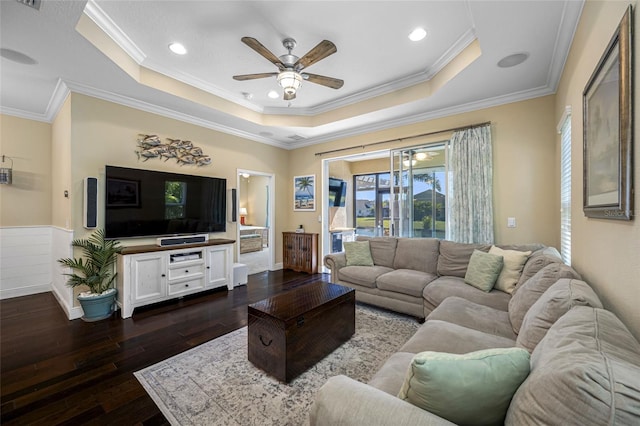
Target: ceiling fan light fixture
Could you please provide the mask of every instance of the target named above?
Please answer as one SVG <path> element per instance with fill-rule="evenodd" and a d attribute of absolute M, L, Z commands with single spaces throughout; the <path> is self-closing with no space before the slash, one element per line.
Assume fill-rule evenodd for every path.
<path fill-rule="evenodd" d="M 425 152 L 419 152 L 415 154 L 415 159 L 419 161 L 423 161 L 430 157 L 430 155 Z"/>
<path fill-rule="evenodd" d="M 279 73 L 277 77 L 277 81 L 280 86 L 284 89 L 285 94 L 294 95 L 301 85 L 303 80 L 302 76 L 298 73 L 290 70 L 286 70 Z"/>

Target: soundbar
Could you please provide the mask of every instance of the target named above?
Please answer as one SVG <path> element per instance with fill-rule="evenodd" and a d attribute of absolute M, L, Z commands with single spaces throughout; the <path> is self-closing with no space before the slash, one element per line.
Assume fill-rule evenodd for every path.
<path fill-rule="evenodd" d="M 156 245 L 161 246 L 169 246 L 185 244 L 189 244 L 202 243 L 207 242 L 209 238 L 208 234 L 202 234 L 200 235 L 184 236 L 168 237 L 156 238 Z"/>

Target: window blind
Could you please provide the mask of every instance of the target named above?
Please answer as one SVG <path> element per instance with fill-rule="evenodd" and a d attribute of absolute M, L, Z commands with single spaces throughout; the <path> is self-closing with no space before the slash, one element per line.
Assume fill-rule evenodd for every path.
<path fill-rule="evenodd" d="M 567 114 L 564 119 L 561 129 L 561 160 L 560 181 L 561 215 L 561 231 L 560 250 L 563 261 L 570 266 L 571 262 L 571 115 Z"/>

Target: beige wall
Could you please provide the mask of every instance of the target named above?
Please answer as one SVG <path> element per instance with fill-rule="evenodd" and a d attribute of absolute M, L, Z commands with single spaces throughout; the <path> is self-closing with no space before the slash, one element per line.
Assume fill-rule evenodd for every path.
<path fill-rule="evenodd" d="M 556 141 L 554 107 L 554 96 L 547 96 L 530 100 L 466 113 L 373 133 L 293 150 L 290 156 L 291 175 L 315 174 L 321 177 L 321 156 L 315 156 L 318 152 L 352 146 L 358 146 L 355 150 L 344 151 L 343 156 L 364 151 L 359 147 L 369 143 L 410 136 L 488 121 L 492 123 L 494 170 L 495 238 L 498 243 L 514 243 L 539 242 L 553 246 L 559 246 L 559 210 L 557 177 L 555 173 Z M 290 223 L 302 223 L 309 232 L 321 232 L 321 225 L 317 220 L 318 213 L 291 212 Z M 423 138 L 374 146 L 370 149 L 393 148 L 442 141 L 443 134 Z M 367 171 L 377 168 L 381 170 L 389 170 L 388 161 L 383 159 L 367 166 Z M 516 217 L 517 228 L 506 228 L 507 217 Z M 350 166 L 353 174 L 359 173 L 358 162 Z M 289 186 L 289 197 L 292 190 Z"/>
<path fill-rule="evenodd" d="M 51 171 L 52 193 L 51 205 L 52 225 L 65 229 L 71 229 L 71 220 L 72 216 L 71 203 L 76 196 L 81 197 L 81 194 L 77 194 L 71 193 L 71 167 L 72 163 L 71 154 L 71 97 L 69 96 L 65 101 L 54 121 L 52 127 L 52 137 L 51 141 L 52 153 L 51 160 L 52 164 Z M 68 198 L 63 194 L 68 191 Z M 80 211 L 77 216 L 81 216 Z"/>
<path fill-rule="evenodd" d="M 640 223 L 637 217 L 630 222 L 611 220 L 586 218 L 582 212 L 583 194 L 583 153 L 582 92 L 629 4 L 636 6 L 636 2 L 602 2 L 586 1 L 582 15 L 556 96 L 556 123 L 560 120 L 566 106 L 572 106 L 572 118 L 572 264 L 595 289 L 607 307 L 615 311 L 636 336 L 640 338 L 640 243 Z M 634 120 L 636 124 L 634 134 L 636 145 L 634 157 L 635 169 L 634 188 L 640 188 L 640 149 L 637 149 L 640 136 L 637 101 L 638 97 L 636 89 Z M 640 67 L 636 66 L 633 77 L 636 82 L 640 81 Z M 639 39 L 636 32 L 634 57 L 638 55 Z M 636 195 L 635 205 L 637 211 L 638 199 Z M 633 20 L 637 22 L 637 12 Z"/>
<path fill-rule="evenodd" d="M 12 185 L 0 185 L 0 227 L 20 226 L 51 225 L 51 160 L 52 156 L 51 143 L 51 135 L 52 129 L 50 124 L 0 114 L 0 155 L 4 155 L 13 159 L 12 176 Z M 0 167 L 10 167 L 12 162 L 7 159 L 4 163 L 0 163 Z"/>
<path fill-rule="evenodd" d="M 111 165 L 226 178 L 228 188 L 235 188 L 238 168 L 256 170 L 275 174 L 277 212 L 290 204 L 285 183 L 289 180 L 277 178 L 288 171 L 288 156 L 285 150 L 179 121 L 78 94 L 71 94 L 71 149 L 72 167 L 71 194 L 81 194 L 83 177 L 92 176 L 99 178 L 99 202 L 104 201 L 104 166 Z M 166 161 L 151 159 L 147 161 L 138 160 L 135 151 L 139 133 L 159 135 L 163 139 L 168 137 L 190 140 L 212 158 L 212 165 L 203 167 L 181 166 L 172 160 Z M 82 226 L 82 196 L 72 196 L 73 227 L 76 238 L 89 234 Z M 235 224 L 227 222 L 227 232 L 211 235 L 215 237 L 236 239 Z M 276 231 L 287 229 L 286 215 L 275 214 Z M 276 240 L 276 262 L 281 261 L 281 235 Z M 150 243 L 148 238 L 123 241 L 126 245 Z M 104 209 L 99 207 L 98 227 L 104 225 Z"/>

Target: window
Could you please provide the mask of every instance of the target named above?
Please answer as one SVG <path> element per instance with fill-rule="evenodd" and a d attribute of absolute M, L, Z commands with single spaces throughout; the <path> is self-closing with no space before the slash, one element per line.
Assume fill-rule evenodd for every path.
<path fill-rule="evenodd" d="M 561 234 L 560 245 L 560 250 L 563 261 L 570 266 L 571 262 L 571 116 L 570 109 L 568 106 L 561 122 L 560 135 L 561 133 L 561 151 L 560 174 L 560 201 L 561 207 L 560 230 Z"/>

